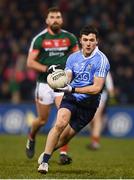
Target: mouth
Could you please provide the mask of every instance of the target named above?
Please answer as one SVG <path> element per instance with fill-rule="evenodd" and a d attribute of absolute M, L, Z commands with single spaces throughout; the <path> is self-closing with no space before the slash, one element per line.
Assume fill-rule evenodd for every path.
<path fill-rule="evenodd" d="M 54 24 L 53 22 L 53 26 L 59 26 L 59 23 L 55 22 Z"/>
<path fill-rule="evenodd" d="M 52 31 L 56 33 L 58 32 L 61 27 L 58 23 L 54 23 L 51 27 Z"/>
<path fill-rule="evenodd" d="M 86 50 L 89 51 L 92 49 L 88 47 L 87 46 Z"/>

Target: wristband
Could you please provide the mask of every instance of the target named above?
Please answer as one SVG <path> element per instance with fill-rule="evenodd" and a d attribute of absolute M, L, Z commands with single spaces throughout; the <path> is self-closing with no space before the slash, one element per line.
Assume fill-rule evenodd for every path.
<path fill-rule="evenodd" d="M 70 92 L 75 93 L 75 89 L 76 88 L 72 87 L 72 91 Z"/>

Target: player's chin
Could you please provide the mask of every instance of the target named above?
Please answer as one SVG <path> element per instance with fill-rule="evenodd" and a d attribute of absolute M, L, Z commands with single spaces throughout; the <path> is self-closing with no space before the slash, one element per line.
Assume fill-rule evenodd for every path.
<path fill-rule="evenodd" d="M 52 31 L 54 32 L 58 32 L 61 28 L 62 27 L 58 24 L 55 24 L 51 26 Z"/>
<path fill-rule="evenodd" d="M 92 49 L 88 48 L 85 50 L 85 54 L 88 56 L 92 53 Z"/>

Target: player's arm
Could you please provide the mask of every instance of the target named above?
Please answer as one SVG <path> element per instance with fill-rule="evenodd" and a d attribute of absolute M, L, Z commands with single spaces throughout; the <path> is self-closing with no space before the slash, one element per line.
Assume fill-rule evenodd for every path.
<path fill-rule="evenodd" d="M 98 77 L 94 77 L 94 81 L 93 85 L 82 87 L 78 87 L 73 90 L 77 93 L 92 94 L 97 94 L 101 92 L 99 91 L 101 91 L 103 87 L 105 82 L 105 78 Z"/>
<path fill-rule="evenodd" d="M 38 60 L 39 50 L 32 50 L 31 52 L 30 50 L 28 55 L 27 62 L 27 67 L 30 68 L 31 68 L 37 71 L 42 72 L 46 72 L 48 68 L 47 66 L 39 63 Z"/>
<path fill-rule="evenodd" d="M 71 82 L 72 78 L 72 71 L 70 70 L 66 70 L 65 72 L 67 76 L 68 82 L 69 84 Z"/>
<path fill-rule="evenodd" d="M 72 87 L 68 84 L 63 88 L 58 88 L 56 91 L 58 90 L 58 92 L 62 92 L 75 93 L 90 94 L 97 94 L 101 92 L 99 91 L 101 91 L 103 87 L 105 82 L 105 78 L 98 77 L 94 77 L 94 81 L 93 85 L 91 85 L 83 87 L 75 87 L 77 88 Z"/>
<path fill-rule="evenodd" d="M 71 50 L 72 53 L 78 51 L 79 51 L 79 47 L 77 43 Z"/>

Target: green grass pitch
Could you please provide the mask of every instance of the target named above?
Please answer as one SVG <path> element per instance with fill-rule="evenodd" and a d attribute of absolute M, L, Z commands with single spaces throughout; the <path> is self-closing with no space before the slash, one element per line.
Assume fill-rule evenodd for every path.
<path fill-rule="evenodd" d="M 0 135 L 0 179 L 51 179 L 49 178 L 56 179 L 96 179 L 100 178 L 106 179 L 104 178 L 115 179 L 134 179 L 134 139 L 127 139 L 101 138 L 101 149 L 97 151 L 90 151 L 85 148 L 88 143 L 88 137 L 76 136 L 70 143 L 70 154 L 73 159 L 73 163 L 69 165 L 62 166 L 57 164 L 59 153 L 55 152 L 50 162 L 50 166 L 48 174 L 44 175 L 37 172 L 38 167 L 37 162 L 38 157 L 43 150 L 46 137 L 42 135 L 38 135 L 37 139 L 36 148 L 36 154 L 34 158 L 30 160 L 25 156 L 25 149 L 26 137 L 21 135 Z"/>

